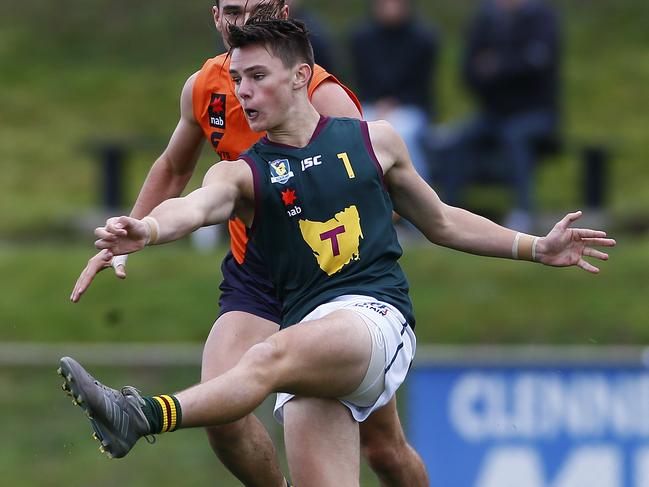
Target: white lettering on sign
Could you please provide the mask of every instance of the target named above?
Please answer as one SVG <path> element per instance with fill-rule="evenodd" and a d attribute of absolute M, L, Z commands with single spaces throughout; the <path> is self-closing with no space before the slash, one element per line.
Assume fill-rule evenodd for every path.
<path fill-rule="evenodd" d="M 635 482 L 633 487 L 645 487 L 649 486 L 649 447 L 644 447 L 638 449 L 635 453 L 632 467 L 635 471 Z"/>
<path fill-rule="evenodd" d="M 617 448 L 610 446 L 593 446 L 573 449 L 553 480 L 545 478 L 541 458 L 533 448 L 519 447 L 505 447 L 492 449 L 487 456 L 475 485 L 477 487 L 623 487 L 623 462 L 621 454 Z"/>
<path fill-rule="evenodd" d="M 558 373 L 522 373 L 510 378 L 498 373 L 467 373 L 460 378 L 452 390 L 449 399 L 449 417 L 454 428 L 465 440 L 475 442 L 490 439 L 553 439 L 562 433 L 577 439 L 592 439 L 612 434 L 624 438 L 649 438 L 649 374 L 619 374 L 614 376 L 594 373 L 572 374 L 566 377 Z"/>

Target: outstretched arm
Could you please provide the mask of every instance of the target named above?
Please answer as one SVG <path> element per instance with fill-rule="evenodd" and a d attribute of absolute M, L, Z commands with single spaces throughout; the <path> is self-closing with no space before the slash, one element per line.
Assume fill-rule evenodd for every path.
<path fill-rule="evenodd" d="M 180 104 L 180 118 L 166 148 L 153 164 L 139 194 L 130 215 L 135 218 L 141 218 L 146 215 L 159 203 L 169 198 L 176 197 L 181 194 L 192 175 L 202 147 L 204 138 L 201 127 L 196 121 L 193 114 L 192 94 L 196 73 L 188 78 L 182 90 Z M 91 257 L 76 282 L 70 298 L 73 302 L 77 302 L 99 272 L 111 266 L 115 269 L 116 276 L 122 279 L 126 277 L 126 255 L 120 256 L 114 256 L 105 250 Z"/>
<path fill-rule="evenodd" d="M 179 239 L 202 226 L 224 222 L 237 210 L 247 221 L 251 218 L 249 213 L 253 196 L 252 187 L 252 175 L 246 163 L 242 159 L 234 162 L 224 161 L 215 164 L 207 173 L 203 186 L 184 197 L 168 199 L 160 204 L 146 217 L 140 219 L 124 216 L 109 219 L 104 227 L 97 228 L 94 233 L 98 238 L 94 245 L 99 249 L 106 249 L 113 255 L 133 253 L 148 245 L 164 243 Z"/>
<path fill-rule="evenodd" d="M 605 260 L 609 258 L 607 254 L 592 248 L 594 246 L 611 247 L 615 245 L 615 241 L 606 237 L 606 233 L 602 231 L 570 228 L 569 225 L 581 217 L 581 212 L 571 213 L 559 222 L 546 237 L 538 237 L 521 234 L 461 208 L 450 206 L 442 202 L 436 193 L 416 172 L 410 160 L 406 146 L 392 126 L 386 122 L 369 123 L 371 140 L 376 154 L 383 169 L 386 181 L 396 211 L 409 220 L 433 243 L 469 253 L 487 256 L 533 260 L 552 266 L 568 266 L 575 265 L 594 274 L 600 270 L 584 260 L 584 256 Z"/>

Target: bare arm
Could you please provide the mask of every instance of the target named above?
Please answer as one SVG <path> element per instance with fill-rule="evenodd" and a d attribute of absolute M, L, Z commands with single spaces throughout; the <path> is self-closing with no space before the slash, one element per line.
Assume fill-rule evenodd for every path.
<path fill-rule="evenodd" d="M 141 249 L 148 244 L 159 244 L 179 239 L 202 226 L 224 222 L 236 211 L 244 219 L 249 221 L 252 217 L 251 213 L 253 193 L 252 173 L 244 161 L 239 160 L 234 162 L 224 161 L 217 163 L 210 169 L 205 177 L 203 186 L 184 197 L 172 198 L 164 201 L 142 220 L 124 216 L 109 219 L 104 227 L 96 228 L 95 233 L 99 239 L 94 243 L 98 249 L 106 249 L 113 255 L 132 253 Z"/>
<path fill-rule="evenodd" d="M 444 204 L 435 192 L 415 171 L 404 143 L 390 124 L 382 121 L 369 124 L 370 136 L 378 159 L 384 171 L 385 179 L 396 211 L 411 221 L 431 242 L 454 249 L 480 255 L 508 258 L 513 258 L 514 243 L 522 240 L 516 239 L 517 233 L 469 211 Z M 590 272 L 596 273 L 600 270 L 587 262 L 581 257 L 588 256 L 604 260 L 608 259 L 608 255 L 592 248 L 592 245 L 611 247 L 615 245 L 615 241 L 607 238 L 605 232 L 586 229 L 569 228 L 570 224 L 581 216 L 581 212 L 569 214 L 557 224 L 546 237 L 538 238 L 535 244 L 536 260 L 548 265 L 559 266 L 576 265 Z M 524 236 L 531 246 L 533 240 L 528 236 Z"/>
<path fill-rule="evenodd" d="M 344 89 L 338 84 L 333 81 L 329 80 L 320 84 L 314 91 L 311 98 L 311 102 L 316 109 L 321 115 L 335 117 L 347 117 L 361 119 L 361 114 L 356 105 L 352 100 Z"/>
<path fill-rule="evenodd" d="M 197 73 L 189 77 L 184 86 L 181 94 L 180 109 L 180 119 L 165 150 L 157 159 L 152 166 L 131 212 L 131 216 L 138 218 L 145 216 L 159 203 L 169 198 L 177 197 L 183 191 L 191 177 L 197 162 L 204 139 L 202 129 L 195 119 L 193 113 L 192 91 Z M 81 273 L 74 286 L 70 299 L 74 302 L 78 302 L 82 295 L 90 285 L 97 274 L 104 269 L 113 266 L 117 277 L 124 279 L 126 275 L 125 265 L 126 261 L 126 255 L 114 258 L 109 252 L 102 251 L 89 259 L 88 263 Z"/>

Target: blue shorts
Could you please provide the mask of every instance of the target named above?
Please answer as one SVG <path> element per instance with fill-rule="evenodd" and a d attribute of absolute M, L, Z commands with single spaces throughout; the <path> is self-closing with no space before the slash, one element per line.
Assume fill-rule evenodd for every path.
<path fill-rule="evenodd" d="M 230 311 L 243 311 L 279 324 L 281 323 L 282 307 L 276 295 L 275 288 L 270 280 L 267 270 L 258 254 L 253 250 L 249 241 L 244 264 L 238 264 L 231 252 L 226 255 L 221 266 L 223 280 L 220 286 L 221 295 L 219 300 L 220 310 L 219 316 Z"/>

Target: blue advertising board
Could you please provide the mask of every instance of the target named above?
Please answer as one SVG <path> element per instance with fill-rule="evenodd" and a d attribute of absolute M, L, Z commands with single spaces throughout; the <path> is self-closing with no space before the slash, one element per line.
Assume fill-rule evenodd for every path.
<path fill-rule="evenodd" d="M 642 366 L 588 365 L 564 366 L 524 365 L 518 366 L 438 365 L 415 366 L 408 378 L 409 438 L 426 463 L 433 487 L 649 487 L 649 372 Z"/>

